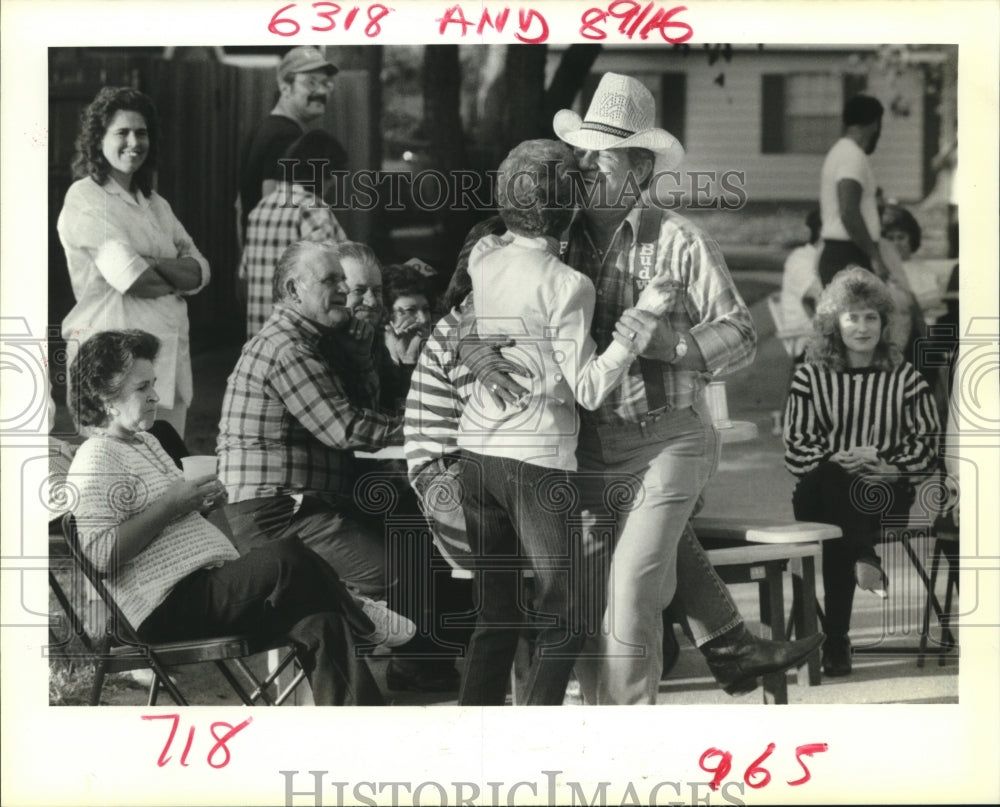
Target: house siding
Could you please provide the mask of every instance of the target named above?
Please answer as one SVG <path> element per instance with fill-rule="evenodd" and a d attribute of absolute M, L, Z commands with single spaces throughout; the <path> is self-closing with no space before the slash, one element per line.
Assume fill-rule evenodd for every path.
<path fill-rule="evenodd" d="M 720 60 L 710 67 L 705 53 L 694 47 L 685 57 L 675 50 L 629 49 L 606 49 L 598 58 L 592 70 L 596 73 L 611 71 L 629 73 L 685 72 L 687 76 L 686 130 L 683 140 L 686 151 L 685 170 L 723 172 L 732 170 L 745 172 L 745 190 L 749 201 L 815 200 L 818 196 L 819 176 L 824 154 L 762 154 L 761 145 L 763 75 L 808 72 L 862 73 L 852 51 L 735 51 L 731 63 Z M 920 73 L 914 69 L 892 78 L 874 69 L 867 75 L 867 92 L 880 99 L 886 108 L 881 139 L 872 160 L 874 172 L 887 197 L 911 203 L 922 199 L 924 90 Z M 889 105 L 898 94 L 908 103 L 909 111 L 907 116 L 896 115 Z M 721 72 L 725 75 L 723 87 L 714 83 Z"/>

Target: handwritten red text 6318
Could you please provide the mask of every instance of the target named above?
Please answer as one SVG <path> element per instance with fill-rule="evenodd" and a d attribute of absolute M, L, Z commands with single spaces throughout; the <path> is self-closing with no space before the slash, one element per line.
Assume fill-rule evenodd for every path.
<path fill-rule="evenodd" d="M 299 4 L 291 3 L 278 9 L 271 18 L 267 28 L 270 33 L 283 37 L 295 36 L 302 28 L 299 19 L 306 23 L 316 23 L 309 26 L 310 30 L 321 33 L 337 30 L 351 31 L 356 21 L 358 25 L 364 24 L 364 35 L 370 38 L 376 38 L 382 31 L 381 22 L 394 10 L 380 3 L 373 3 L 364 7 L 364 14 L 361 6 L 342 7 L 339 3 L 323 0 L 311 4 L 312 13 L 295 11 Z"/>

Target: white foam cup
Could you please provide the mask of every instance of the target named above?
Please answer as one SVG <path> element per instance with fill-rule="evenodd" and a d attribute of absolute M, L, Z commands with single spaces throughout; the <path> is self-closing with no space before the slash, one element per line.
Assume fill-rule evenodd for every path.
<path fill-rule="evenodd" d="M 213 475 L 217 473 L 217 457 L 214 455 L 194 455 L 181 458 L 184 478 L 189 481 L 209 475 Z"/>

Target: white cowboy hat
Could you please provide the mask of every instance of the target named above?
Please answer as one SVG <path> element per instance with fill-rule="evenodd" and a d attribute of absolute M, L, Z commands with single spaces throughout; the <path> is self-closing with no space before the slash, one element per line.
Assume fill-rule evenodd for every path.
<path fill-rule="evenodd" d="M 655 127 L 655 103 L 651 92 L 636 78 L 609 72 L 602 77 L 584 119 L 572 110 L 565 109 L 557 112 L 553 120 L 553 130 L 558 138 L 576 148 L 595 150 L 641 147 L 651 150 L 656 156 L 655 171 L 669 170 L 678 167 L 685 152 L 678 140 L 664 129 Z"/>

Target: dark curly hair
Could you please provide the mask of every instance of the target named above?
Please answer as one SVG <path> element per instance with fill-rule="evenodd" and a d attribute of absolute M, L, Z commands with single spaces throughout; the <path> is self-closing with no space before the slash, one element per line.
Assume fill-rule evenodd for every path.
<path fill-rule="evenodd" d="M 120 394 L 125 377 L 131 369 L 137 359 L 156 360 L 161 342 L 156 336 L 141 330 L 113 330 L 96 333 L 84 342 L 69 367 L 69 401 L 76 403 L 75 409 L 71 404 L 71 412 L 78 427 L 105 425 L 108 419 L 106 404 Z"/>
<path fill-rule="evenodd" d="M 500 215 L 509 229 L 519 234 L 531 237 L 543 235 L 558 236 L 569 223 L 573 213 L 573 195 L 572 173 L 578 170 L 578 164 L 571 147 L 557 140 L 536 139 L 525 141 L 514 147 L 501 164 L 497 176 L 496 197 Z"/>
<path fill-rule="evenodd" d="M 882 233 L 884 237 L 894 230 L 898 230 L 906 234 L 909 240 L 911 252 L 915 252 L 920 248 L 922 240 L 922 229 L 914 216 L 909 211 L 902 207 L 893 205 L 887 208 L 883 217 Z"/>
<path fill-rule="evenodd" d="M 431 285 L 427 277 L 415 267 L 407 264 L 391 264 L 383 267 L 383 299 L 386 310 L 390 311 L 394 303 L 399 297 L 421 295 L 427 298 L 428 302 L 433 304 Z"/>
<path fill-rule="evenodd" d="M 842 121 L 844 126 L 860 125 L 862 126 L 874 123 L 883 117 L 884 108 L 879 100 L 866 94 L 859 94 L 854 96 L 845 103 L 842 110 Z"/>
<path fill-rule="evenodd" d="M 841 371 L 847 367 L 846 349 L 840 333 L 839 322 L 840 315 L 851 309 L 871 308 L 878 312 L 882 326 L 880 337 L 874 351 L 873 366 L 888 371 L 900 363 L 901 357 L 898 350 L 889 342 L 887 325 L 894 306 L 887 286 L 870 271 L 854 264 L 837 273 L 822 293 L 819 299 L 813 324 L 814 334 L 807 348 L 807 361 L 823 365 L 835 371 Z"/>
<path fill-rule="evenodd" d="M 102 186 L 109 177 L 111 168 L 102 151 L 103 139 L 116 113 L 121 110 L 137 112 L 144 117 L 149 137 L 149 148 L 144 161 L 133 177 L 133 186 L 147 195 L 151 193 L 157 162 L 160 138 L 160 131 L 158 117 L 153 101 L 145 94 L 128 87 L 103 87 L 81 114 L 79 131 L 75 143 L 76 150 L 72 164 L 73 175 L 77 178 L 89 177 Z"/>

